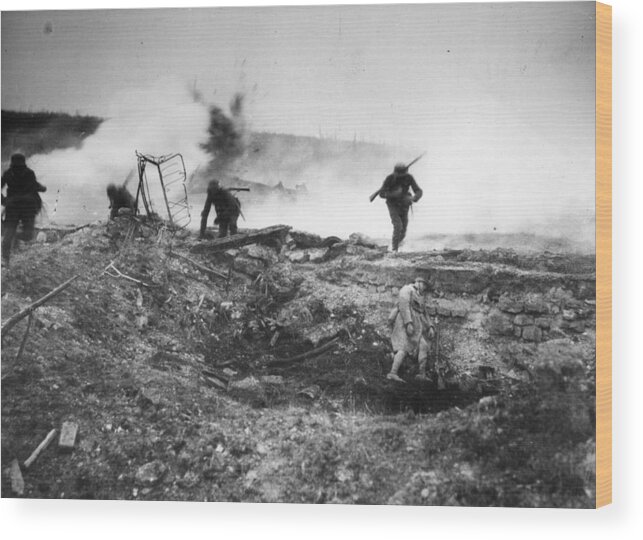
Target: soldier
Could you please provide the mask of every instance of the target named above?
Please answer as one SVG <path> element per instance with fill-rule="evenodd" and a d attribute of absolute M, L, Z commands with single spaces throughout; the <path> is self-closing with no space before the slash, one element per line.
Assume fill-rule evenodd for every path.
<path fill-rule="evenodd" d="M 125 186 L 118 187 L 114 184 L 109 184 L 107 187 L 107 194 L 110 204 L 109 208 L 110 210 L 110 219 L 114 219 L 118 214 L 121 208 L 125 208 L 130 209 L 133 214 L 136 207 L 136 203 L 134 198 Z"/>
<path fill-rule="evenodd" d="M 423 381 L 429 381 L 426 371 L 429 358 L 429 342 L 435 338 L 435 328 L 426 311 L 425 299 L 429 289 L 429 285 L 426 279 L 418 277 L 415 282 L 402 287 L 399 293 L 398 306 L 391 314 L 389 321 L 392 325 L 391 341 L 394 353 L 394 358 L 392 367 L 386 378 L 399 382 L 406 382 L 398 376 L 398 372 L 407 354 L 418 359 L 419 369 L 416 379 Z"/>
<path fill-rule="evenodd" d="M 394 172 L 386 178 L 382 186 L 379 191 L 379 196 L 385 199 L 393 226 L 392 245 L 392 251 L 397 252 L 400 245 L 406 235 L 408 224 L 408 220 L 409 210 L 412 203 L 419 201 L 423 193 L 413 177 L 408 172 L 408 166 L 403 163 L 397 163 L 394 168 Z M 410 187 L 413 191 L 413 197 L 409 192 Z"/>
<path fill-rule="evenodd" d="M 42 207 L 42 201 L 38 192 L 45 192 L 46 188 L 37 181 L 34 172 L 26 166 L 25 156 L 21 154 L 13 154 L 11 158 L 10 168 L 2 175 L 1 183 L 2 189 L 7 185 L 7 195 L 2 197 L 2 204 L 5 208 L 4 231 L 2 243 L 2 256 L 3 262 L 9 263 L 10 254 L 19 224 L 22 223 L 23 231 L 21 239 L 28 241 L 33 240 L 35 225 L 35 219 Z"/>
<path fill-rule="evenodd" d="M 219 224 L 219 238 L 227 236 L 228 232 L 233 235 L 237 233 L 237 221 L 241 211 L 241 206 L 240 202 L 229 190 L 222 188 L 217 180 L 212 180 L 208 185 L 206 202 L 203 210 L 201 216 L 200 238 L 205 238 L 206 227 L 211 205 L 214 205 L 216 214 L 214 224 Z"/>

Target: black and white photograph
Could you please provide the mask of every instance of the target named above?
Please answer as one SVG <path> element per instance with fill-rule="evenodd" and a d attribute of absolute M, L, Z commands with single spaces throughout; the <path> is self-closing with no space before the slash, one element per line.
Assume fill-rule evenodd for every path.
<path fill-rule="evenodd" d="M 1 11 L 2 174 L 2 315 L 1 492 L 2 498 L 368 505 L 559 508 L 596 508 L 596 2 L 557 2 L 389 4 Z"/>

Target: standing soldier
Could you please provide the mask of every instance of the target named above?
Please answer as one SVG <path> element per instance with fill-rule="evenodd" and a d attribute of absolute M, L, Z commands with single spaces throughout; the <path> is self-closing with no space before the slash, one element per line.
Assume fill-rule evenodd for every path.
<path fill-rule="evenodd" d="M 35 174 L 31 169 L 26 166 L 25 156 L 21 154 L 13 154 L 11 158 L 10 168 L 2 175 L 1 183 L 2 189 L 7 185 L 7 195 L 2 197 L 2 203 L 5 207 L 4 233 L 2 243 L 2 260 L 8 263 L 19 223 L 22 223 L 23 231 L 21 239 L 28 241 L 33 240 L 35 225 L 35 219 L 42 207 L 42 201 L 38 192 L 46 192 L 46 187 L 37 182 Z"/>
<path fill-rule="evenodd" d="M 392 251 L 397 252 L 400 245 L 406 235 L 408 224 L 409 209 L 413 203 L 419 201 L 423 193 L 413 177 L 408 172 L 408 166 L 403 163 L 397 163 L 394 168 L 394 172 L 387 177 L 379 191 L 379 196 L 385 199 L 393 226 L 392 245 Z M 413 197 L 409 192 L 410 187 L 413 191 Z"/>
<path fill-rule="evenodd" d="M 386 378 L 399 382 L 406 382 L 398 376 L 398 372 L 407 354 L 418 359 L 419 369 L 415 379 L 425 381 L 429 380 L 426 374 L 430 348 L 429 344 L 435 337 L 435 328 L 426 311 L 425 302 L 429 287 L 427 280 L 419 276 L 414 283 L 406 285 L 400 289 L 397 309 L 391 315 L 390 321 L 393 327 L 391 337 L 391 341 L 394 354 L 393 364 Z"/>
<path fill-rule="evenodd" d="M 220 186 L 218 180 L 212 180 L 208 185 L 206 202 L 201 215 L 200 238 L 204 238 L 211 205 L 215 206 L 216 217 L 214 221 L 219 227 L 219 238 L 227 236 L 229 231 L 231 235 L 237 234 L 237 221 L 241 211 L 241 205 L 238 199 L 228 190 Z"/>

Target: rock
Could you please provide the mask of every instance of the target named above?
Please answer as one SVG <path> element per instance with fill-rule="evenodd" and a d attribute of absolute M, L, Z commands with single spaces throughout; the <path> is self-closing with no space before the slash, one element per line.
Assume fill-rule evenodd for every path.
<path fill-rule="evenodd" d="M 571 322 L 568 326 L 569 330 L 573 331 L 577 333 L 583 333 L 585 330 L 585 325 L 584 321 L 580 320 L 578 320 Z"/>
<path fill-rule="evenodd" d="M 514 324 L 518 326 L 527 326 L 532 325 L 534 324 L 534 320 L 532 316 L 524 314 L 519 314 L 514 317 L 513 324 Z"/>
<path fill-rule="evenodd" d="M 543 329 L 549 329 L 551 326 L 551 321 L 547 318 L 543 317 L 539 317 L 535 319 L 535 325 Z"/>
<path fill-rule="evenodd" d="M 284 380 L 282 376 L 271 375 L 261 376 L 261 382 L 267 384 L 278 385 L 282 385 L 284 384 Z"/>
<path fill-rule="evenodd" d="M 329 248 L 320 248 L 316 249 L 312 249 L 308 250 L 309 261 L 313 263 L 319 263 L 323 262 L 326 258 L 329 252 Z"/>
<path fill-rule="evenodd" d="M 540 300 L 531 300 L 524 303 L 524 308 L 525 312 L 535 314 L 545 314 L 549 312 L 548 306 L 544 301 Z"/>
<path fill-rule="evenodd" d="M 141 330 L 147 326 L 149 322 L 148 316 L 146 315 L 141 315 L 136 317 L 135 322 L 138 329 Z"/>
<path fill-rule="evenodd" d="M 271 249 L 263 245 L 252 244 L 248 246 L 244 246 L 241 250 L 245 255 L 251 258 L 260 260 L 268 264 L 273 264 L 278 261 L 278 257 L 275 252 Z"/>
<path fill-rule="evenodd" d="M 522 338 L 527 341 L 540 342 L 542 339 L 542 331 L 539 327 L 535 326 L 527 326 L 522 329 Z"/>
<path fill-rule="evenodd" d="M 349 236 L 348 240 L 350 243 L 372 249 L 375 249 L 379 247 L 377 243 L 372 239 L 365 235 L 361 233 L 353 233 Z"/>
<path fill-rule="evenodd" d="M 441 304 L 437 306 L 437 314 L 441 316 L 451 317 L 451 310 L 448 306 Z"/>
<path fill-rule="evenodd" d="M 304 263 L 308 261 L 310 257 L 306 251 L 300 250 L 296 250 L 287 253 L 286 256 L 289 261 L 293 263 Z"/>
<path fill-rule="evenodd" d="M 289 234 L 297 247 L 301 249 L 316 248 L 322 245 L 323 240 L 321 236 L 315 234 L 298 231 L 293 231 L 291 230 Z"/>
<path fill-rule="evenodd" d="M 513 335 L 514 328 L 510 319 L 498 310 L 494 308 L 490 313 L 488 317 L 483 321 L 483 326 L 490 335 Z"/>
<path fill-rule="evenodd" d="M 522 335 L 522 327 L 518 326 L 514 326 L 514 333 L 515 337 L 520 338 Z"/>
<path fill-rule="evenodd" d="M 458 318 L 465 318 L 467 315 L 467 310 L 463 308 L 454 308 L 452 311 L 452 316 Z"/>
<path fill-rule="evenodd" d="M 11 488 L 13 492 L 20 496 L 24 495 L 24 488 L 25 486 L 19 463 L 17 459 L 13 459 L 11 463 L 9 475 L 10 475 L 11 484 Z"/>
<path fill-rule="evenodd" d="M 563 309 L 562 313 L 563 319 L 563 320 L 568 321 L 574 321 L 576 318 L 576 314 L 573 310 L 567 309 Z"/>
<path fill-rule="evenodd" d="M 498 309 L 505 312 L 516 314 L 522 312 L 524 307 L 522 303 L 513 300 L 506 295 L 502 295 L 498 301 Z"/>
<path fill-rule="evenodd" d="M 252 376 L 249 376 L 239 381 L 235 381 L 230 383 L 230 388 L 237 389 L 246 390 L 250 390 L 254 389 L 261 388 L 259 380 Z"/>
<path fill-rule="evenodd" d="M 144 486 L 150 487 L 156 485 L 162 478 L 166 472 L 167 468 L 163 463 L 158 460 L 149 462 L 139 467 L 136 473 L 135 478 L 138 483 Z"/>
<path fill-rule="evenodd" d="M 46 243 L 47 241 L 47 234 L 43 231 L 39 231 L 36 237 L 36 242 L 39 243 Z"/>

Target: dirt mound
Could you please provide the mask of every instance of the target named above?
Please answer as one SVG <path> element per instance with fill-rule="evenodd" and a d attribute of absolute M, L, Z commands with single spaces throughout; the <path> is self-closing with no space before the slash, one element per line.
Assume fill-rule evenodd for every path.
<path fill-rule="evenodd" d="M 72 454 L 58 453 L 54 444 L 24 473 L 27 497 L 124 498 L 199 500 L 553 506 L 593 507 L 593 431 L 595 334 L 594 277 L 585 258 L 571 256 L 546 269 L 511 254 L 413 253 L 393 257 L 358 236 L 328 242 L 296 231 L 282 238 L 219 251 L 186 232 L 173 232 L 162 223 L 122 217 L 110 222 L 46 237 L 52 241 L 21 248 L 1 275 L 3 320 L 77 273 L 75 284 L 36 310 L 21 353 L 27 318 L 2 340 L 2 470 L 16 457 L 21 463 L 50 430 L 70 419 L 79 425 L 79 438 Z M 441 380 L 414 382 L 416 366 L 409 362 L 400 371 L 406 385 L 384 379 L 392 361 L 386 319 L 401 287 L 420 273 L 432 283 L 428 306 L 441 331 L 437 359 Z M 12 496 L 10 477 L 3 475 L 2 496 Z"/>

